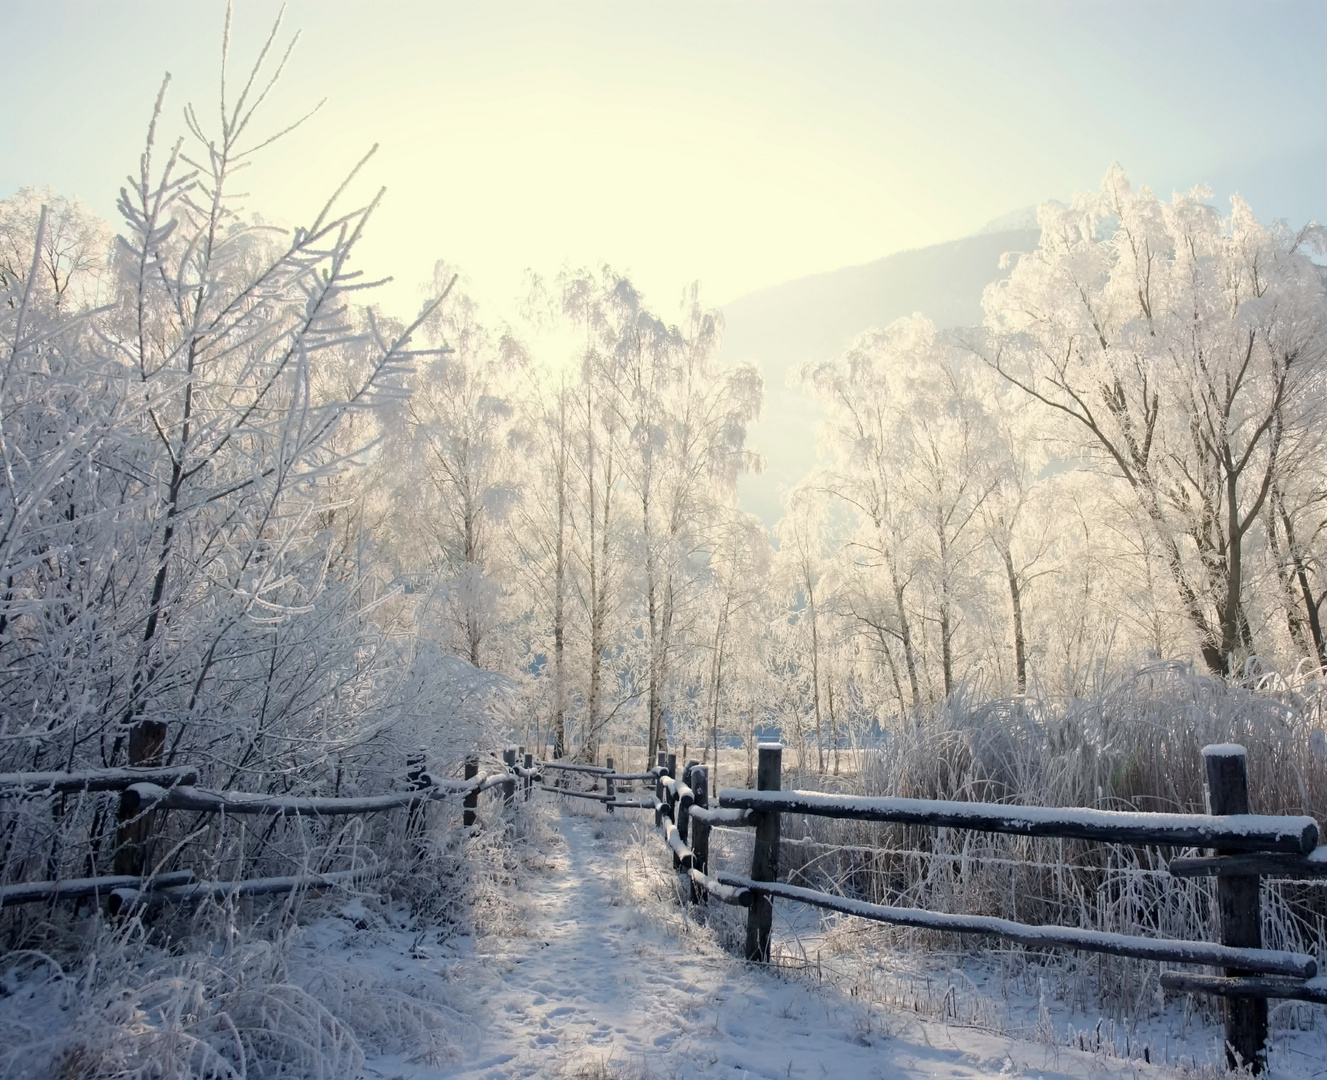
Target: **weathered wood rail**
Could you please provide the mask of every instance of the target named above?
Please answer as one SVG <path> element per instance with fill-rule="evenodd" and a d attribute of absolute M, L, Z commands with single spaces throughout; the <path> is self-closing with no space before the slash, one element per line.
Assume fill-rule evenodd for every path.
<path fill-rule="evenodd" d="M 421 827 L 420 811 L 431 802 L 460 796 L 464 808 L 463 828 L 473 828 L 480 793 L 501 788 L 505 805 L 511 806 L 518 783 L 524 785 L 526 798 L 543 775 L 531 768 L 531 755 L 525 754 L 525 767 L 516 764 L 517 747 L 503 751 L 503 768 L 480 777 L 478 754 L 466 758 L 463 780 L 436 777 L 426 772 L 423 755 L 412 755 L 407 764 L 407 790 L 360 796 L 297 796 L 198 788 L 199 771 L 189 766 L 128 767 L 80 771 L 0 774 L 0 814 L 14 811 L 12 803 L 50 796 L 119 791 L 114 865 L 118 873 L 84 878 L 21 882 L 0 886 L 0 910 L 18 905 L 69 900 L 105 901 L 112 915 L 175 904 L 311 890 L 368 880 L 383 874 L 378 866 L 231 881 L 199 881 L 192 870 L 155 872 L 150 857 L 153 841 L 161 829 L 164 811 L 227 815 L 258 815 L 275 818 L 318 818 L 373 814 L 405 808 L 412 832 Z"/>
<path fill-rule="evenodd" d="M 604 801 L 606 808 L 652 809 L 675 868 L 689 880 L 692 903 L 714 899 L 748 908 L 745 956 L 755 962 L 769 962 L 774 898 L 791 900 L 864 919 L 943 932 L 994 936 L 1036 949 L 1061 948 L 1220 969 L 1220 974 L 1162 971 L 1161 986 L 1172 991 L 1211 994 L 1223 1000 L 1228 1064 L 1261 1072 L 1266 1062 L 1268 997 L 1327 1003 L 1327 978 L 1317 979 L 1317 960 L 1306 954 L 1263 948 L 1259 878 L 1313 879 L 1327 877 L 1327 847 L 1318 847 L 1319 826 L 1312 817 L 1255 814 L 1250 811 L 1245 750 L 1230 744 L 1203 749 L 1209 814 L 1150 813 L 897 798 L 872 798 L 782 789 L 782 746 L 763 743 L 758 750 L 757 788 L 720 790 L 717 807 L 710 807 L 708 768 L 691 761 L 679 778 L 675 755 L 660 754 L 655 769 L 629 778 L 654 781 L 654 798 L 627 802 L 608 797 L 627 777 L 606 767 L 544 763 L 544 767 L 589 775 L 606 786 L 606 795 L 549 787 L 563 795 Z M 877 904 L 778 881 L 782 815 L 787 814 L 1090 841 L 1131 846 L 1180 849 L 1167 865 L 1175 877 L 1214 877 L 1219 942 L 1175 940 Z M 747 875 L 710 870 L 709 833 L 715 827 L 754 829 L 753 859 Z M 1193 854 L 1195 848 L 1208 848 L 1213 855 Z"/>

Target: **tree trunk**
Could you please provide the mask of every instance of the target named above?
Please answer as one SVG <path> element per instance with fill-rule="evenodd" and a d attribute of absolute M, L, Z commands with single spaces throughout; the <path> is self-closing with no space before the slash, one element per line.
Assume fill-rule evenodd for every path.
<path fill-rule="evenodd" d="M 827 691 L 829 718 L 830 736 L 833 754 L 833 774 L 837 777 L 840 773 L 840 756 L 839 743 L 834 705 L 834 688 L 832 673 L 827 682 Z"/>
<path fill-rule="evenodd" d="M 911 708 L 919 708 L 921 698 L 918 677 L 916 657 L 904 599 L 904 589 L 897 576 L 892 559 L 887 559 L 896 611 L 900 629 L 899 635 L 904 653 L 905 668 L 907 673 L 911 698 Z"/>
<path fill-rule="evenodd" d="M 1327 644 L 1324 640 L 1320 611 L 1323 598 L 1322 592 L 1315 598 L 1308 575 L 1307 563 L 1299 546 L 1294 538 L 1293 527 L 1288 515 L 1284 515 L 1283 520 L 1299 586 L 1305 607 L 1306 618 L 1319 665 L 1323 671 L 1327 671 Z"/>
<path fill-rule="evenodd" d="M 1239 527 L 1239 508 L 1237 500 L 1237 485 L 1235 476 L 1228 472 L 1226 485 L 1227 509 L 1227 547 L 1225 565 L 1225 593 L 1219 610 L 1221 635 L 1220 648 L 1227 673 L 1233 674 L 1237 656 L 1248 632 L 1242 608 L 1242 533 Z"/>
<path fill-rule="evenodd" d="M 566 753 L 565 722 L 566 692 L 565 647 L 565 597 L 566 575 L 565 540 L 567 447 L 566 412 L 566 397 L 564 392 L 559 399 L 559 433 L 558 458 L 555 470 L 557 489 L 557 532 L 555 546 L 554 621 L 554 672 L 555 682 L 553 711 L 554 759 L 560 759 Z"/>
<path fill-rule="evenodd" d="M 952 630 L 951 621 L 951 589 L 948 540 L 944 523 L 940 522 L 938 530 L 941 578 L 940 619 L 944 692 L 946 701 L 951 697 L 953 686 Z"/>
<path fill-rule="evenodd" d="M 667 730 L 664 716 L 663 693 L 667 683 L 667 675 L 671 643 L 671 632 L 675 608 L 675 600 L 673 579 L 670 571 L 666 578 L 664 588 L 664 601 L 661 613 L 659 647 L 657 667 L 657 692 L 655 700 L 658 713 L 656 725 L 658 741 L 655 747 L 656 751 L 667 749 Z"/>
<path fill-rule="evenodd" d="M 885 657 L 889 668 L 899 705 L 900 715 L 906 713 L 908 709 L 899 675 L 897 664 L 889 647 L 887 638 L 882 627 L 875 627 Z"/>
<path fill-rule="evenodd" d="M 825 760 L 822 737 L 822 727 L 820 701 L 819 656 L 818 623 L 814 592 L 810 579 L 809 569 L 805 576 L 811 625 L 812 649 L 812 684 L 814 708 L 815 734 L 817 745 L 818 772 L 823 775 L 825 768 Z"/>
<path fill-rule="evenodd" d="M 603 482 L 602 515 L 599 531 L 599 550 L 597 575 L 592 602 L 591 637 L 591 683 L 586 730 L 583 738 L 581 755 L 587 763 L 593 764 L 597 758 L 598 735 L 602 724 L 601 713 L 603 653 L 606 648 L 609 570 L 609 552 L 611 517 L 611 499 L 614 481 L 612 452 L 610 445 L 607 449 Z M 593 500 L 590 510 L 593 516 Z"/>
<path fill-rule="evenodd" d="M 1013 636 L 1017 692 L 1021 695 L 1026 693 L 1027 684 L 1026 663 L 1026 649 L 1020 584 L 1012 557 L 1012 551 L 1008 545 L 1000 545 L 1000 550 L 1006 570 L 1011 599 Z"/>

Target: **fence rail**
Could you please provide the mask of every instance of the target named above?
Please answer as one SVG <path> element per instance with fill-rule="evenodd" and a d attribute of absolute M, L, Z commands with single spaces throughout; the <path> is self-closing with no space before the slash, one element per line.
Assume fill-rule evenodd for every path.
<path fill-rule="evenodd" d="M 543 776 L 530 769 L 530 754 L 523 769 L 516 764 L 516 747 L 504 751 L 504 769 L 479 777 L 477 754 L 465 761 L 465 780 L 436 777 L 425 771 L 423 755 L 413 755 L 407 762 L 407 790 L 373 795 L 341 796 L 298 796 L 197 788 L 198 770 L 187 766 L 148 766 L 64 772 L 0 773 L 0 800 L 29 800 L 56 794 L 119 791 L 114 874 L 72 879 L 21 882 L 0 887 L 0 910 L 26 904 L 89 899 L 106 902 L 112 915 L 204 900 L 287 893 L 367 880 L 383 873 L 379 866 L 232 881 L 199 881 L 192 870 L 151 873 L 148 855 L 164 811 L 313 818 L 362 815 L 407 808 L 414 828 L 419 826 L 415 814 L 430 802 L 460 796 L 465 807 L 463 827 L 472 827 L 479 794 L 500 787 L 509 806 L 518 782 L 524 783 L 528 799 L 531 784 Z"/>
<path fill-rule="evenodd" d="M 87 878 L 23 883 L 0 887 L 0 909 L 24 904 L 94 897 L 110 897 L 116 890 L 129 889 L 147 891 L 192 883 L 194 879 L 193 871 L 180 871 L 161 874 L 146 878 L 132 875 L 107 875 Z"/>
<path fill-rule="evenodd" d="M 189 785 L 197 783 L 198 775 L 194 769 L 186 767 L 127 767 L 69 772 L 0 773 L 0 799 L 39 797 L 50 793 L 98 792 L 122 790 L 141 782 L 148 782 L 164 786 Z"/>
<path fill-rule="evenodd" d="M 1217 816 L 1082 809 L 1067 809 L 1017 805 L 829 795 L 810 791 L 755 791 L 724 789 L 718 794 L 721 808 L 823 816 L 839 819 L 967 829 L 1019 835 L 1073 839 L 1142 846 L 1201 847 L 1249 851 L 1307 854 L 1317 847 L 1318 825 L 1313 818 L 1245 814 Z"/>
<path fill-rule="evenodd" d="M 1319 825 L 1312 817 L 1250 813 L 1245 750 L 1233 745 L 1209 746 L 1203 753 L 1211 814 L 1178 814 L 837 795 L 812 791 L 782 790 L 780 744 L 760 745 L 756 788 L 720 790 L 717 808 L 708 804 L 708 768 L 691 761 L 679 777 L 675 755 L 660 754 L 655 769 L 631 778 L 655 780 L 654 798 L 630 802 L 608 801 L 607 808 L 651 809 L 675 867 L 689 880 L 692 903 L 714 899 L 748 908 L 745 954 L 752 961 L 769 962 L 773 899 L 790 900 L 870 920 L 943 932 L 990 935 L 1038 949 L 1062 948 L 1219 969 L 1221 974 L 1162 971 L 1161 986 L 1174 991 L 1213 994 L 1224 1001 L 1228 1063 L 1261 1071 L 1265 1066 L 1268 997 L 1327 1003 L 1327 978 L 1317 978 L 1317 960 L 1306 954 L 1262 948 L 1259 878 L 1313 879 L 1327 877 L 1327 847 L 1318 847 Z M 782 815 L 787 814 L 1177 849 L 1207 848 L 1210 856 L 1184 851 L 1169 860 L 1168 871 L 1177 878 L 1214 877 L 1219 942 L 1175 940 L 877 904 L 778 881 Z M 715 827 L 754 828 L 751 871 L 742 875 L 709 867 L 709 833 Z M 627 776 L 613 773 L 611 758 L 607 767 L 544 765 L 591 775 L 611 792 Z M 601 799 L 598 794 L 549 787 L 563 795 Z"/>
<path fill-rule="evenodd" d="M 1033 948 L 1065 948 L 1143 959 L 1186 964 L 1231 967 L 1307 980 L 1317 975 L 1317 962 L 1312 956 L 1287 951 L 1230 947 L 1214 943 L 1154 938 L 1048 925 L 1033 925 L 991 916 L 954 915 L 913 908 L 880 905 L 775 882 L 756 882 L 738 875 L 720 871 L 717 876 L 722 883 L 759 893 L 797 901 L 873 921 L 937 931 L 995 936 Z"/>
<path fill-rule="evenodd" d="M 229 791 L 212 791 L 185 786 L 166 788 L 147 783 L 137 783 L 125 789 L 123 805 L 128 812 L 134 814 L 152 809 L 177 810 L 211 813 L 262 815 L 337 816 L 365 814 L 421 805 L 429 801 L 460 795 L 476 794 L 509 783 L 508 773 L 499 773 L 473 782 L 433 780 L 426 786 L 409 791 L 357 797 L 289 796 Z"/>

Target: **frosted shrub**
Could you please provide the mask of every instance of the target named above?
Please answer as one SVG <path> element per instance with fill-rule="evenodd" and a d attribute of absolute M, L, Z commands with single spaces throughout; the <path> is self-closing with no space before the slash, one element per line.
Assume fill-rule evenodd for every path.
<path fill-rule="evenodd" d="M 914 718 L 862 757 L 861 775 L 841 785 L 870 795 L 1203 813 L 1201 746 L 1214 742 L 1239 742 L 1249 749 L 1251 797 L 1256 812 L 1312 815 L 1322 820 L 1327 809 L 1327 760 L 1312 748 L 1320 733 L 1316 711 L 1304 696 L 1240 687 L 1180 665 L 1157 665 L 1120 679 L 1097 698 L 1058 703 L 1029 700 L 975 704 L 958 700 Z M 1173 878 L 1166 868 L 1170 850 L 826 819 L 785 817 L 781 863 L 788 880 L 873 901 L 1150 936 L 1215 940 L 1211 881 Z M 1264 943 L 1327 958 L 1327 896 L 1320 884 L 1267 881 L 1264 886 Z M 1156 965 L 1105 956 L 1079 962 L 1059 956 L 1054 961 L 1090 973 L 1106 1007 L 1146 1013 L 1157 995 Z M 883 938 L 953 948 L 952 937 L 890 928 L 877 931 Z M 825 787 L 809 777 L 800 786 Z"/>

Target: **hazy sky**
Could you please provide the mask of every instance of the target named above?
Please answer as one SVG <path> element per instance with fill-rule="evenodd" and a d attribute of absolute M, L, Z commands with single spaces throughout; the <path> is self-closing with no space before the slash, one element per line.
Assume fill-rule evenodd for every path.
<path fill-rule="evenodd" d="M 265 216 L 293 224 L 306 217 L 372 143 L 382 145 L 358 193 L 386 184 L 388 196 L 363 250 L 364 268 L 399 279 L 384 301 L 397 309 L 418 303 L 418 286 L 439 256 L 465 268 L 483 296 L 512 297 L 526 266 L 553 273 L 561 264 L 607 261 L 631 272 L 660 307 L 698 277 L 710 302 L 720 303 L 780 281 L 963 235 L 1017 208 L 1096 185 L 1112 160 L 1163 194 L 1207 180 L 1222 199 L 1237 189 L 1263 218 L 1327 219 L 1327 2 L 979 3 L 478 3 L 298 0 L 287 5 L 282 39 L 302 31 L 292 63 L 265 115 L 276 129 L 325 96 L 328 104 L 303 129 L 268 150 L 244 183 Z M 224 4 L 205 0 L 86 2 L 0 0 L 0 50 L 5 106 L 0 111 L 0 196 L 24 185 L 49 185 L 113 217 L 115 193 L 136 160 L 161 74 L 173 72 L 167 116 L 174 130 L 186 100 L 213 116 Z M 264 0 L 239 0 L 232 63 L 245 67 L 278 9 Z"/>

